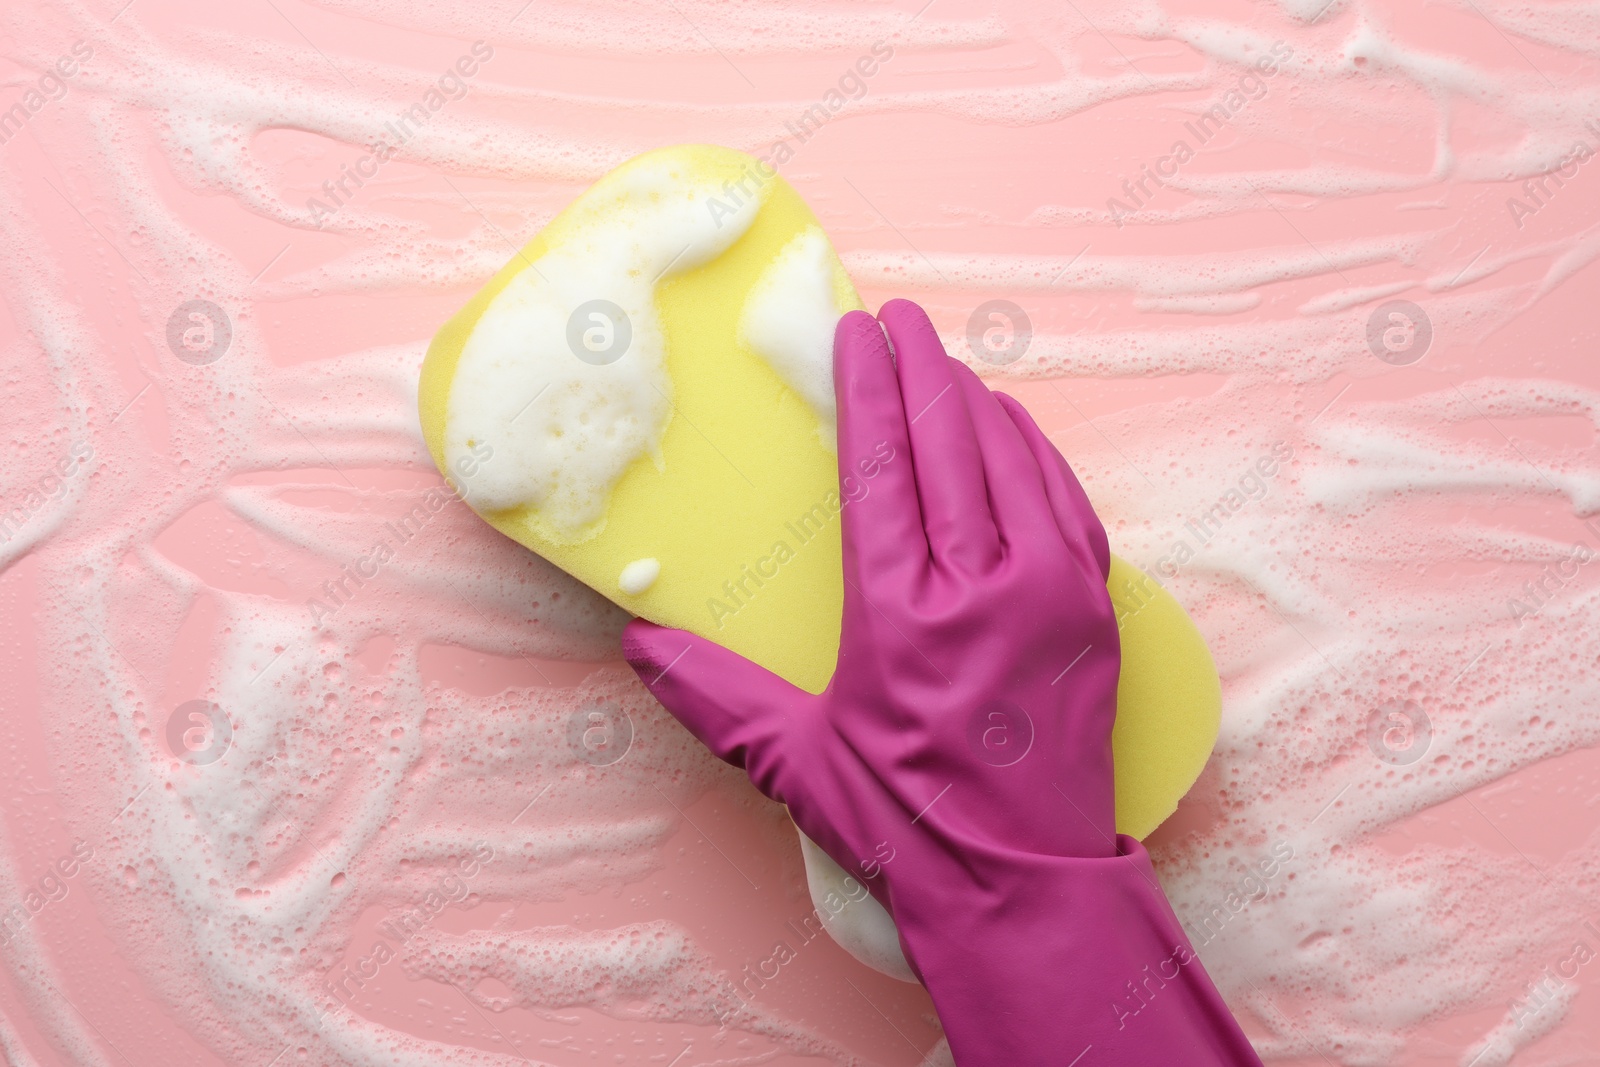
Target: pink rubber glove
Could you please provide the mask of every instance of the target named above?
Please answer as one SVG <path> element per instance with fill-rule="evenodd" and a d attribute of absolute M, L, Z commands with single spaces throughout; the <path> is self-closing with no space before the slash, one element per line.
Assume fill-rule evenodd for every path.
<path fill-rule="evenodd" d="M 1016 401 L 990 392 L 967 368 L 948 357 L 922 309 L 897 299 L 879 313 L 894 350 L 871 315 L 853 311 L 839 323 L 834 347 L 840 475 L 869 490 L 842 510 L 844 605 L 837 669 L 826 692 L 813 696 L 709 640 L 637 620 L 624 631 L 623 652 L 655 696 L 719 757 L 744 769 L 763 794 L 787 805 L 798 827 L 872 891 L 896 921 L 906 957 L 931 994 L 959 1067 L 1097 1066 L 1256 1065 L 1260 1062 L 1195 956 L 1138 841 L 1115 833 L 1111 742 L 1120 657 L 1117 627 L 1105 584 L 1110 557 L 1105 532 L 1069 467 Z"/>

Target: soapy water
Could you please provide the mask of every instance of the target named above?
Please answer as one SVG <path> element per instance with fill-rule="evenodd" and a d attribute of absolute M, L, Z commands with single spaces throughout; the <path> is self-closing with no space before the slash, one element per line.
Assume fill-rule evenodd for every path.
<path fill-rule="evenodd" d="M 363 1063 L 673 1061 L 687 1027 L 698 1064 L 813 1057 L 912 1063 L 934 1040 L 859 1041 L 769 995 L 747 998 L 713 934 L 640 902 L 595 929 L 561 905 L 669 881 L 697 799 L 748 794 L 614 662 L 621 612 L 489 530 L 438 484 L 415 427 L 415 376 L 427 335 L 419 321 L 375 344 L 355 329 L 305 353 L 280 324 L 322 297 L 434 299 L 441 319 L 583 186 L 634 153 L 667 141 L 712 140 L 755 151 L 786 136 L 797 157 L 782 168 L 817 208 L 869 303 L 904 294 L 927 303 L 954 353 L 968 353 L 967 313 L 997 294 L 1030 310 L 1020 358 L 972 363 L 1041 412 L 1085 481 L 1118 549 L 1176 592 L 1207 635 L 1225 682 L 1223 737 L 1184 811 L 1153 840 L 1157 868 L 1208 969 L 1268 1060 L 1385 1065 L 1424 1055 L 1464 1065 L 1581 1063 L 1598 865 L 1592 820 L 1580 810 L 1532 843 L 1503 810 L 1540 773 L 1584 791 L 1583 752 L 1599 741 L 1592 567 L 1600 477 L 1592 459 L 1597 394 L 1548 361 L 1582 345 L 1581 315 L 1600 247 L 1587 162 L 1570 162 L 1600 109 L 1588 8 L 1477 4 L 1440 32 L 1416 12 L 1294 2 L 1240 23 L 1142 4 L 961 14 L 684 6 L 681 21 L 632 4 L 530 10 L 335 0 L 284 11 L 316 40 L 340 18 L 452 37 L 435 64 L 313 46 L 289 29 L 174 27 L 157 9 L 7 8 L 8 103 L 84 40 L 92 54 L 0 146 L 8 421 L 2 582 L 36 588 L 37 725 L 67 839 L 28 861 L 36 831 L 9 812 L 0 825 L 9 901 L 0 1045 L 11 1062 L 113 1063 L 136 1028 L 110 1031 L 55 924 L 70 913 L 97 921 L 124 962 L 122 994 L 177 1022 L 196 1061 Z M 1053 123 L 1170 104 L 1176 118 L 1093 176 L 1032 190 L 1024 228 L 971 252 L 959 231 L 984 214 L 952 185 L 909 231 L 894 172 L 838 189 L 813 176 L 836 158 L 784 130 L 881 38 L 896 54 L 829 126 L 942 122 L 949 136 L 1054 138 Z M 798 48 L 815 50 L 821 84 L 715 98 L 528 88 L 522 50 L 680 57 L 736 78 Z M 1107 202 L 1161 158 L 1206 93 L 1223 94 L 1280 39 L 1292 49 L 1258 99 L 1233 114 L 1233 152 L 1208 144 L 1116 228 Z M 306 201 L 480 38 L 496 50 L 368 188 L 347 182 L 320 233 Z M 1374 309 L 1402 296 L 1424 309 L 1432 336 L 1418 360 L 1380 358 L 1368 344 Z M 1391 157 L 1320 153 L 1305 114 L 1394 133 Z M 440 682 L 438 648 L 465 648 L 517 666 L 518 683 Z M 292 182 L 271 138 L 287 130 L 340 144 Z M 59 902 L 29 890 L 76 839 L 94 850 Z M 381 993 L 410 978 L 440 992 L 425 1024 L 387 1009 Z M 1360 225 L 1314 229 L 1311 213 L 1362 201 L 1394 206 Z M 1077 419 L 1098 385 L 1121 380 L 1147 392 Z M 1213 225 L 1261 218 L 1279 229 L 1242 248 Z M 168 318 L 193 299 L 211 300 L 229 320 L 184 317 L 169 349 Z M 1310 146 L 1287 163 L 1236 151 L 1254 142 Z M 792 831 L 778 826 L 766 846 L 797 880 Z M 231 208 L 224 224 L 174 210 L 187 199 Z M 216 235 L 232 225 L 260 236 L 248 254 Z"/>

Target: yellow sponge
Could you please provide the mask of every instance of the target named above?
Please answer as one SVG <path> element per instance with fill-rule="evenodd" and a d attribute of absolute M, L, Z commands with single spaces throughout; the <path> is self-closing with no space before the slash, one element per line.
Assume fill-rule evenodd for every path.
<path fill-rule="evenodd" d="M 838 484 L 831 412 L 803 371 L 753 343 L 748 308 L 806 257 L 824 285 L 785 287 L 815 305 L 828 335 L 839 314 L 862 305 L 814 217 L 797 193 L 770 169 L 744 154 L 715 146 L 676 146 L 641 155 L 602 178 L 535 237 L 436 334 L 422 368 L 418 402 L 425 439 L 439 468 L 488 522 L 638 616 L 709 637 L 814 693 L 826 687 L 836 660 L 842 599 Z M 1136 568 L 1115 559 L 1108 584 L 1122 623 L 1123 660 L 1114 740 L 1118 827 L 1142 838 L 1172 812 L 1208 759 L 1220 722 L 1220 691 L 1215 667 L 1197 630 L 1177 602 Z M 543 423 L 520 423 L 519 438 L 462 429 L 463 376 L 470 363 L 472 396 L 484 396 L 483 375 L 505 372 L 507 383 L 533 363 L 551 367 L 515 380 L 541 383 L 515 417 Z M 499 479 L 529 456 L 567 456 L 589 473 L 575 482 L 541 471 L 520 500 L 506 490 L 475 492 L 486 472 Z M 617 328 L 628 339 L 621 355 L 584 359 L 574 340 L 593 322 L 614 346 Z M 591 298 L 612 309 L 629 307 L 625 292 L 644 295 L 626 324 L 579 314 Z M 640 248 L 682 232 L 685 251 L 661 268 Z M 648 443 L 632 451 L 590 423 L 590 411 Z M 609 282 L 603 269 L 582 283 L 571 280 L 600 261 L 625 265 Z M 548 307 L 571 305 L 576 322 L 556 322 Z M 632 375 L 633 391 L 622 397 L 608 376 Z M 487 314 L 492 320 L 467 361 L 462 357 Z M 788 331 L 769 326 L 767 342 L 783 347 Z"/>

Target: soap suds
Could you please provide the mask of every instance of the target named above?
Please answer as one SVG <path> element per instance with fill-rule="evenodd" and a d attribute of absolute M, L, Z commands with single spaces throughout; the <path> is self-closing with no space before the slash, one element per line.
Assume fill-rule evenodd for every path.
<path fill-rule="evenodd" d="M 443 447 L 448 467 L 480 460 L 472 485 L 474 507 L 485 512 L 530 507 L 561 536 L 577 539 L 603 518 L 611 490 L 632 462 L 657 452 L 671 409 L 671 382 L 665 370 L 665 346 L 654 304 L 655 285 L 662 279 L 700 265 L 721 253 L 747 230 L 762 202 L 758 196 L 741 200 L 727 217 L 717 218 L 705 208 L 719 190 L 663 161 L 646 161 L 599 183 L 559 244 L 515 275 L 484 311 L 463 348 L 450 389 Z"/>
<path fill-rule="evenodd" d="M 625 565 L 618 578 L 618 587 L 622 592 L 631 596 L 638 595 L 649 589 L 660 575 L 661 567 L 659 560 L 651 557 L 634 560 Z"/>
<path fill-rule="evenodd" d="M 739 327 L 741 340 L 764 359 L 823 421 L 818 434 L 829 451 L 836 450 L 836 405 L 832 369 L 834 330 L 843 313 L 837 298 L 837 260 L 824 233 L 815 226 L 793 237 L 758 279 L 747 300 Z"/>
<path fill-rule="evenodd" d="M 428 170 L 405 194 L 373 185 L 313 237 L 303 203 L 324 173 L 296 187 L 262 135 L 335 139 L 352 158 L 436 70 L 307 49 L 297 38 L 151 28 L 141 4 L 117 19 L 74 2 L 0 11 L 6 53 L 33 77 L 82 35 L 96 56 L 0 159 L 0 288 L 19 334 L 4 350 L 10 419 L 0 495 L 15 502 L 78 440 L 94 444 L 95 465 L 0 548 L 6 580 L 38 585 L 39 718 L 47 738 L 61 823 L 97 847 L 79 887 L 131 969 L 119 994 L 231 1063 L 518 1064 L 490 1032 L 417 1035 L 361 1006 L 330 1012 L 326 977 L 367 950 L 353 932 L 367 911 L 410 908 L 479 840 L 497 853 L 470 884 L 477 899 L 386 966 L 463 984 L 491 1018 L 495 1001 L 472 980 L 488 964 L 530 1011 L 630 1010 L 607 990 L 555 982 L 571 1009 L 533 1003 L 542 950 L 586 977 L 614 976 L 654 1011 L 699 1024 L 708 945 L 654 918 L 575 933 L 535 921 L 496 928 L 503 902 L 625 890 L 656 877 L 684 820 L 672 807 L 735 781 L 615 664 L 576 686 L 519 682 L 485 697 L 425 678 L 426 650 L 448 645 L 502 658 L 524 671 L 614 658 L 623 613 L 503 540 L 453 502 L 316 628 L 304 603 L 422 498 L 419 486 L 371 482 L 374 470 L 437 483 L 415 424 L 415 376 L 425 337 L 369 349 L 332 340 L 305 353 L 273 331 L 321 292 L 406 297 L 480 285 L 585 184 L 637 152 L 671 140 L 763 147 L 812 99 L 711 95 L 700 101 L 522 89 L 509 83 L 514 46 L 604 48 L 615 28 L 663 30 L 624 43 L 715 58 L 690 27 L 650 8 L 616 6 L 597 30 L 572 17 L 526 24 L 458 106 L 409 145 L 404 165 Z M 1222 669 L 1226 714 L 1218 752 L 1192 799 L 1208 817 L 1153 853 L 1178 915 L 1196 932 L 1274 839 L 1294 842 L 1296 860 L 1199 951 L 1269 1058 L 1373 1066 L 1417 1056 L 1531 1058 L 1586 1023 L 1581 997 L 1537 1016 L 1541 1046 L 1519 1050 L 1507 1015 L 1593 916 L 1600 850 L 1586 838 L 1533 865 L 1499 849 L 1489 788 L 1598 744 L 1597 601 L 1589 565 L 1518 625 L 1506 603 L 1591 533 L 1575 520 L 1523 535 L 1494 516 L 1540 508 L 1564 521 L 1600 505 L 1593 446 L 1545 444 L 1520 428 L 1578 424 L 1593 442 L 1596 398 L 1533 367 L 1427 380 L 1405 404 L 1338 394 L 1348 381 L 1382 374 L 1363 337 L 1371 302 L 1410 284 L 1434 321 L 1436 351 L 1457 353 L 1540 320 L 1600 244 L 1586 223 L 1531 240 L 1506 219 L 1481 257 L 1452 205 L 1483 195 L 1491 209 L 1560 154 L 1598 110 L 1593 80 L 1566 59 L 1595 52 L 1591 5 L 1483 5 L 1559 88 L 1508 53 L 1475 59 L 1374 23 L 1376 13 L 1297 0 L 1247 32 L 1292 40 L 1296 57 L 1250 114 L 1252 138 L 1305 147 L 1309 128 L 1378 128 L 1421 150 L 1396 161 L 1316 154 L 1270 168 L 1221 152 L 1140 217 L 1154 242 L 1181 220 L 1283 215 L 1307 233 L 1206 255 L 1121 252 L 1068 231 L 1104 219 L 1104 197 L 1064 182 L 1055 204 L 1015 204 L 1019 219 L 1063 238 L 1016 255 L 870 196 L 932 259 L 931 268 L 865 207 L 829 230 L 854 237 L 845 261 L 873 294 L 924 297 L 959 354 L 964 315 L 987 286 L 1052 302 L 1024 359 L 991 375 L 1021 379 L 1218 377 L 1215 396 L 1150 402 L 1056 432 L 1124 555 L 1151 568 L 1188 535 L 1195 553 L 1168 585 L 1194 613 Z M 1182 110 L 1229 82 L 1248 34 L 1140 2 L 1087 12 L 1108 36 L 1173 48 L 1191 67 L 1103 73 L 1083 57 L 1103 45 L 1086 23 L 1048 7 L 1006 13 L 1004 29 L 925 16 L 895 43 L 907 71 L 928 42 L 1035 49 L 1043 80 L 945 86 L 896 74 L 850 105 L 850 123 L 913 114 L 933 129 L 1028 137 L 1114 107 Z M 75 958 L 29 933 L 0 957 L 17 997 L 0 1043 L 35 1042 L 95 1067 L 116 1059 L 55 989 L 73 987 Z M 206 769 L 182 764 L 164 748 L 168 672 L 190 659 L 207 665 L 192 688 L 239 715 L 229 756 Z M 161 341 L 171 308 L 200 295 L 234 315 L 234 347 L 207 369 L 177 367 Z M 1403 697 L 1432 718 L 1430 752 L 1411 766 L 1384 764 L 1366 746 L 1370 711 Z M 1297 459 L 1202 544 L 1182 530 L 1280 438 Z M 569 720 L 598 706 L 627 712 L 635 732 L 628 758 L 599 774 L 572 749 Z M 803 1021 L 767 1017 L 716 1057 L 847 1056 Z M 1263 293 L 1250 317 L 1142 327 L 1118 313 L 1135 300 L 1233 299 Z M 772 49 L 767 6 L 689 13 L 736 62 Z M 479 36 L 465 7 L 338 0 L 336 12 Z M 808 38 L 829 69 L 894 23 L 892 14 L 841 10 Z M 271 239 L 236 247 L 167 206 L 195 190 L 256 221 Z M 1377 235 L 1324 234 L 1312 217 L 1355 209 L 1382 220 L 1382 197 L 1413 207 Z M 1395 842 L 1414 821 L 1456 812 L 1483 835 L 1450 843 Z M 208 514 L 218 522 L 222 561 L 170 544 L 163 532 Z M 44 173 L 94 221 L 63 251 L 35 219 L 78 220 L 33 174 Z M 210 611 L 216 648 L 178 647 L 186 622 Z M 1009 223 L 1011 206 L 952 191 L 951 204 Z M 0 850 L 12 886 L 37 876 L 11 839 Z M 786 171 L 817 205 L 837 189 Z M 1420 580 L 1418 568 L 1458 568 L 1471 579 Z M 1466 1018 L 1477 1030 L 1446 1039 L 1441 1023 Z M 1590 195 L 1574 183 L 1550 211 Z M 937 147 L 958 162 L 966 140 Z"/>
<path fill-rule="evenodd" d="M 880 972 L 907 982 L 917 981 L 905 956 L 894 921 L 882 904 L 867 893 L 860 880 L 850 875 L 802 832 L 800 842 L 813 908 L 823 919 L 830 934 L 858 961 Z M 828 905 L 830 901 L 838 902 L 836 915 Z"/>

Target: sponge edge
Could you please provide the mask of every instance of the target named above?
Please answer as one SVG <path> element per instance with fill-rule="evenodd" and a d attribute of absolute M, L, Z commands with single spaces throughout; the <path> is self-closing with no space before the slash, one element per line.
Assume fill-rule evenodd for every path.
<path fill-rule="evenodd" d="M 1113 730 L 1116 818 L 1119 832 L 1143 839 L 1173 813 L 1206 764 L 1220 730 L 1221 690 L 1217 669 L 1201 634 L 1179 603 L 1142 570 L 1113 555 L 1107 584 L 1119 623 L 1122 656 L 1118 689 L 1118 711 Z"/>
<path fill-rule="evenodd" d="M 842 592 L 837 460 L 822 431 L 832 412 L 819 414 L 792 362 L 753 350 L 745 315 L 756 287 L 789 248 L 824 258 L 833 276 L 834 313 L 862 306 L 830 245 L 809 238 L 822 229 L 797 193 L 775 172 L 742 153 L 714 146 L 676 146 L 641 155 L 601 179 L 524 248 L 436 334 L 421 371 L 418 410 L 433 459 L 470 505 L 472 468 L 447 463 L 444 438 L 452 385 L 463 350 L 480 319 L 516 276 L 575 236 L 579 220 L 592 221 L 595 205 L 617 197 L 632 169 L 669 167 L 719 194 L 706 198 L 709 225 L 758 197 L 761 207 L 742 236 L 718 256 L 656 282 L 654 291 L 672 407 L 655 454 L 639 456 L 614 483 L 602 519 L 575 533 L 543 520 L 533 505 L 479 512 L 489 523 L 639 616 L 709 637 L 815 694 L 825 688 L 837 658 Z M 1117 559 L 1108 583 L 1122 623 L 1123 658 L 1115 743 L 1118 830 L 1141 838 L 1173 811 L 1209 757 L 1220 719 L 1220 687 L 1204 642 L 1177 602 L 1139 570 Z M 632 563 L 654 560 L 652 582 L 635 569 L 625 590 L 618 578 Z M 493 464 L 492 440 L 478 460 Z M 611 366 L 627 373 L 627 356 Z"/>

